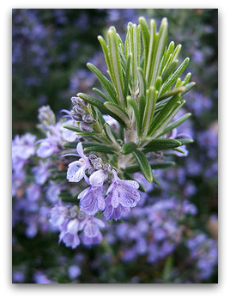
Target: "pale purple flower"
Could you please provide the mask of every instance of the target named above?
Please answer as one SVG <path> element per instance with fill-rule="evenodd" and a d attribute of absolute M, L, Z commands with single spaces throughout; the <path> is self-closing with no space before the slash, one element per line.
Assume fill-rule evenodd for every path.
<path fill-rule="evenodd" d="M 80 227 L 79 225 L 80 223 L 78 219 L 77 218 L 71 219 L 70 220 L 67 216 L 61 224 L 60 227 L 59 243 L 62 241 L 67 247 L 71 247 L 73 249 L 77 247 L 80 243 L 80 238 L 79 240 L 78 232 Z"/>
<path fill-rule="evenodd" d="M 95 218 L 91 216 L 92 217 L 88 217 L 85 224 L 83 233 L 81 236 L 81 241 L 82 241 L 84 245 L 88 245 L 99 244 L 102 240 L 103 238 L 101 233 L 99 229 L 104 227 L 104 224 L 102 220 Z"/>
<path fill-rule="evenodd" d="M 67 233 L 63 236 L 63 238 L 58 240 L 62 241 L 63 241 L 63 242 L 66 246 L 67 247 L 71 247 L 73 249 L 77 247 L 80 243 L 80 241 L 79 237 L 77 233 L 75 234 Z"/>
<path fill-rule="evenodd" d="M 63 124 L 63 125 L 60 130 L 61 130 L 62 136 L 63 139 L 69 142 L 72 142 L 79 138 L 80 137 L 76 134 L 77 133 L 70 130 L 63 127 L 65 125 L 73 125 L 74 123 L 74 121 L 73 120 L 69 120 L 64 123 Z"/>
<path fill-rule="evenodd" d="M 80 199 L 80 209 L 89 215 L 93 215 L 97 213 L 98 210 L 102 212 L 105 208 L 105 200 L 103 194 L 103 186 L 99 187 L 95 187 L 91 186 L 84 190 L 78 195 L 78 199 Z"/>
<path fill-rule="evenodd" d="M 34 135 L 27 133 L 20 137 L 16 135 L 12 142 L 12 167 L 15 173 L 20 173 L 30 157 L 35 154 L 35 142 L 36 138 Z"/>
<path fill-rule="evenodd" d="M 61 186 L 57 184 L 53 183 L 55 182 L 51 180 L 49 182 L 48 190 L 47 188 L 46 194 L 47 198 L 50 202 L 54 203 L 59 202 L 57 201 L 61 198 L 59 197 L 61 190 Z"/>
<path fill-rule="evenodd" d="M 64 206 L 62 206 L 56 205 L 55 207 L 51 209 L 50 214 L 50 218 L 49 220 L 52 225 L 60 227 L 63 223 L 65 219 L 68 212 L 68 208 Z"/>
<path fill-rule="evenodd" d="M 68 270 L 68 275 L 70 279 L 74 279 L 78 277 L 81 273 L 81 269 L 76 265 L 73 265 L 69 267 Z"/>
<path fill-rule="evenodd" d="M 47 179 L 50 175 L 49 168 L 50 164 L 46 162 L 48 161 L 47 160 L 44 162 L 40 160 L 39 163 L 39 165 L 34 167 L 31 169 L 34 176 L 35 182 L 39 185 L 43 185 Z"/>
<path fill-rule="evenodd" d="M 81 157 L 79 161 L 75 161 L 69 164 L 67 172 L 67 178 L 69 182 L 79 182 L 85 175 L 85 171 L 91 167 L 88 157 L 85 156 L 83 152 L 83 150 L 82 143 L 78 143 L 77 148 L 78 155 Z"/>
<path fill-rule="evenodd" d="M 96 187 L 101 187 L 104 183 L 107 178 L 108 178 L 108 174 L 102 169 L 101 169 L 97 171 L 96 171 L 92 174 L 91 175 L 89 178 L 89 182 L 91 186 Z"/>
<path fill-rule="evenodd" d="M 29 201 L 37 201 L 39 199 L 41 192 L 41 188 L 37 184 L 33 183 L 27 188 L 26 192 L 26 196 Z"/>
<path fill-rule="evenodd" d="M 125 209 L 127 212 L 131 207 L 135 207 L 140 199 L 140 193 L 136 190 L 139 188 L 139 184 L 135 181 L 129 180 L 123 180 L 119 179 L 115 170 L 112 170 L 113 174 L 112 184 L 110 186 L 107 191 L 107 195 L 106 206 L 104 214 L 107 220 L 108 219 L 113 218 L 116 220 L 120 218 L 121 216 L 122 209 Z"/>
<path fill-rule="evenodd" d="M 114 206 L 111 202 L 112 202 L 112 198 L 113 194 L 111 193 L 112 194 L 108 194 L 105 200 L 105 208 L 104 215 L 107 220 L 110 220 L 112 218 L 117 221 L 117 220 L 121 218 L 122 214 L 122 212 L 129 212 L 130 210 L 130 208 L 128 207 L 123 207 L 122 205 L 118 204 L 118 206 Z"/>
<path fill-rule="evenodd" d="M 51 135 L 50 132 L 47 132 L 47 138 L 37 141 L 37 143 L 40 143 L 40 145 L 37 150 L 36 152 L 38 157 L 45 158 L 46 158 L 52 155 L 53 153 L 58 152 L 59 152 L 59 143 L 60 141 L 58 137 L 54 135 Z"/>

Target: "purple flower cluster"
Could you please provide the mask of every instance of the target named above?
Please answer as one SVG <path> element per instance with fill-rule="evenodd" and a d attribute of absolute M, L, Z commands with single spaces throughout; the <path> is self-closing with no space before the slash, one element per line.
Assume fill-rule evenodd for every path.
<path fill-rule="evenodd" d="M 204 280 L 210 277 L 213 273 L 214 268 L 217 266 L 218 262 L 218 243 L 215 239 L 210 239 L 207 235 L 201 232 L 200 232 L 194 237 L 189 239 L 186 243 L 186 245 L 189 250 L 188 264 L 195 265 L 196 269 L 196 275 L 202 280 Z"/>
<path fill-rule="evenodd" d="M 60 232 L 59 239 L 59 243 L 62 241 L 67 247 L 71 247 L 73 249 L 77 247 L 80 243 L 80 239 L 78 233 L 83 230 L 83 232 L 80 237 L 83 244 L 86 245 L 91 245 L 100 243 L 102 240 L 102 235 L 99 229 L 104 227 L 103 221 L 92 216 L 87 216 L 84 212 L 80 211 L 77 206 L 64 205 L 60 203 L 54 207 L 50 212 L 50 223 L 58 228 Z"/>
<path fill-rule="evenodd" d="M 139 184 L 135 181 L 129 180 L 121 180 L 114 169 L 111 172 L 109 165 L 103 165 L 101 159 L 95 156 L 87 157 L 83 152 L 82 142 L 77 144 L 77 152 L 80 157 L 80 160 L 70 163 L 68 168 L 67 175 L 68 182 L 79 182 L 84 178 L 85 182 L 90 186 L 77 195 L 80 200 L 80 209 L 88 215 L 95 215 L 98 211 L 103 212 L 106 219 L 108 220 L 112 219 L 116 220 L 121 219 L 122 211 L 129 212 L 131 207 L 135 207 L 140 199 L 140 193 L 136 190 L 139 188 Z M 110 183 L 110 184 L 106 192 L 106 184 Z M 86 171 L 90 174 L 88 178 Z"/>
<path fill-rule="evenodd" d="M 149 263 L 153 264 L 173 253 L 184 237 L 185 229 L 185 225 L 189 215 L 195 215 L 197 211 L 196 207 L 188 201 L 181 201 L 173 199 L 161 199 L 154 204 L 141 207 L 138 206 L 127 215 L 126 222 L 117 224 L 115 233 L 109 227 L 106 236 L 107 241 L 112 244 L 115 242 L 117 237 L 123 245 L 120 250 L 120 255 L 123 260 L 128 262 L 133 260 L 140 256 L 145 255 Z"/>

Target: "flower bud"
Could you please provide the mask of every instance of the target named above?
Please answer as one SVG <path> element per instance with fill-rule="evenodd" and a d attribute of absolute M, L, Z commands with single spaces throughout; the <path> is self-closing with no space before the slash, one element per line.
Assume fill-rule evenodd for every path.
<path fill-rule="evenodd" d="M 86 104 L 84 100 L 78 97 L 71 97 L 71 101 L 73 105 L 77 105 L 86 106 Z"/>
<path fill-rule="evenodd" d="M 80 122 L 80 129 L 85 132 L 92 132 L 93 130 L 94 129 L 90 126 L 82 122 L 81 124 Z"/>
<path fill-rule="evenodd" d="M 82 120 L 86 123 L 91 123 L 95 120 L 89 115 L 85 114 L 82 116 Z"/>
<path fill-rule="evenodd" d="M 73 117 L 71 118 L 77 121 L 81 121 L 82 120 L 82 116 L 78 113 L 73 110 L 70 112 L 70 116 Z"/>

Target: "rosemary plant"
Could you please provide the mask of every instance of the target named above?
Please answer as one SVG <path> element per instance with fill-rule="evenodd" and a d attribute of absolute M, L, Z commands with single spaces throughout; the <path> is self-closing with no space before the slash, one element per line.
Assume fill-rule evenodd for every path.
<path fill-rule="evenodd" d="M 173 161 L 167 161 L 167 155 L 174 154 L 187 155 L 182 149 L 193 140 L 189 136 L 177 135 L 176 128 L 190 117 L 190 112 L 178 118 L 174 118 L 186 102 L 181 98 L 196 84 L 190 81 L 191 73 L 187 73 L 182 80 L 181 77 L 190 61 L 187 57 L 180 65 L 178 61 L 181 45 L 175 46 L 174 41 L 167 45 L 168 22 L 166 18 L 162 19 L 158 33 L 156 29 L 156 22 L 151 19 L 149 27 L 145 19 L 141 17 L 138 25 L 128 23 L 126 38 L 124 44 L 113 26 L 108 30 L 106 40 L 102 36 L 98 37 L 103 51 L 108 71 L 108 76 L 103 75 L 97 67 L 90 63 L 86 65 L 96 75 L 103 89 L 92 88 L 98 97 L 80 93 L 71 98 L 73 107 L 71 111 L 63 110 L 65 117 L 72 118 L 60 129 L 59 125 L 54 126 L 54 118 L 48 108 L 40 111 L 40 128 L 47 132 L 47 138 L 39 141 L 40 144 L 36 154 L 43 158 L 59 152 L 62 145 L 67 149 L 62 154 L 62 164 L 68 166 L 66 178 L 65 168 L 59 174 L 55 174 L 54 179 L 61 184 L 60 193 L 61 202 L 52 209 L 50 215 L 50 222 L 58 227 L 60 231 L 60 241 L 73 248 L 79 245 L 78 231 L 84 230 L 80 238 L 85 245 L 95 244 L 101 242 L 102 238 L 99 228 L 104 226 L 103 218 L 118 220 L 132 208 L 136 206 L 141 197 L 140 191 L 145 192 L 145 183 L 139 179 L 138 174 L 142 173 L 147 182 L 154 184 L 160 184 L 153 174 L 153 169 L 164 168 L 174 165 Z M 63 142 L 60 131 L 68 135 L 67 142 Z M 80 157 L 70 163 L 68 159 L 70 155 Z M 76 185 L 77 192 L 73 191 Z M 72 184 L 66 183 L 66 179 Z"/>
<path fill-rule="evenodd" d="M 77 97 L 83 100 L 82 113 L 90 116 L 92 120 L 91 129 L 79 127 L 80 123 L 76 120 L 76 125 L 69 125 L 64 127 L 84 137 L 83 146 L 86 153 L 95 153 L 99 156 L 123 177 L 131 177 L 131 173 L 141 171 L 148 182 L 157 182 L 152 173 L 152 169 L 171 166 L 168 162 L 157 163 L 157 158 L 161 152 L 161 160 L 164 160 L 166 150 L 180 151 L 180 146 L 192 142 L 192 139 L 179 139 L 166 138 L 168 133 L 177 127 L 192 115 L 188 113 L 172 122 L 178 112 L 186 102 L 182 97 L 196 84 L 190 81 L 191 73 L 187 73 L 182 81 L 181 77 L 190 61 L 188 57 L 178 66 L 178 57 L 181 50 L 181 45 L 176 46 L 173 41 L 167 46 L 168 23 L 166 18 L 163 19 L 158 32 L 156 30 L 156 21 L 150 20 L 150 29 L 145 19 L 140 17 L 139 25 L 128 23 L 126 39 L 124 45 L 115 28 L 111 27 L 107 33 L 107 43 L 101 35 L 98 38 L 105 56 L 109 78 L 105 77 L 93 64 L 87 63 L 88 67 L 97 77 L 104 92 L 96 88 L 92 88 L 101 99 L 82 93 L 78 93 Z M 107 114 L 117 122 L 114 129 L 102 116 Z M 74 143 L 64 143 L 64 147 L 77 147 Z"/>

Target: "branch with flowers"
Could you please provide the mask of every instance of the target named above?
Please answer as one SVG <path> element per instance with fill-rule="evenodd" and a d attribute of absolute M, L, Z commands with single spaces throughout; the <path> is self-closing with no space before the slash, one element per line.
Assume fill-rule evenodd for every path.
<path fill-rule="evenodd" d="M 90 245 L 100 243 L 103 237 L 100 231 L 110 220 L 119 220 L 140 202 L 143 193 L 155 184 L 161 185 L 154 173 L 154 169 L 166 168 L 175 165 L 170 156 L 187 156 L 186 145 L 193 141 L 191 137 L 184 134 L 177 134 L 177 127 L 188 119 L 192 114 L 187 113 L 177 118 L 177 113 L 185 104 L 184 96 L 195 84 L 191 80 L 191 73 L 184 74 L 189 62 L 189 57 L 179 64 L 179 56 L 181 49 L 181 45 L 176 46 L 174 42 L 167 44 L 168 26 L 167 19 L 163 18 L 158 32 L 154 19 L 148 25 L 145 19 L 141 17 L 138 25 L 129 23 L 127 27 L 127 34 L 124 43 L 114 27 L 110 27 L 105 40 L 101 35 L 98 39 L 103 51 L 108 71 L 107 75 L 102 74 L 98 68 L 89 62 L 87 66 L 97 77 L 102 89 L 94 88 L 95 96 L 79 93 L 71 98 L 72 107 L 70 111 L 62 109 L 63 117 L 60 122 L 56 122 L 54 114 L 49 107 L 42 107 L 39 112 L 39 129 L 46 134 L 46 138 L 38 140 L 36 144 L 36 154 L 34 158 L 40 164 L 34 168 L 34 173 L 43 173 L 43 178 L 41 185 L 51 178 L 53 190 L 57 193 L 54 207 L 49 211 L 50 223 L 60 231 L 59 240 L 64 242 L 66 246 L 74 248 L 81 244 Z M 15 161 L 20 158 L 17 152 Z M 28 156 L 34 155 L 33 151 Z"/>

